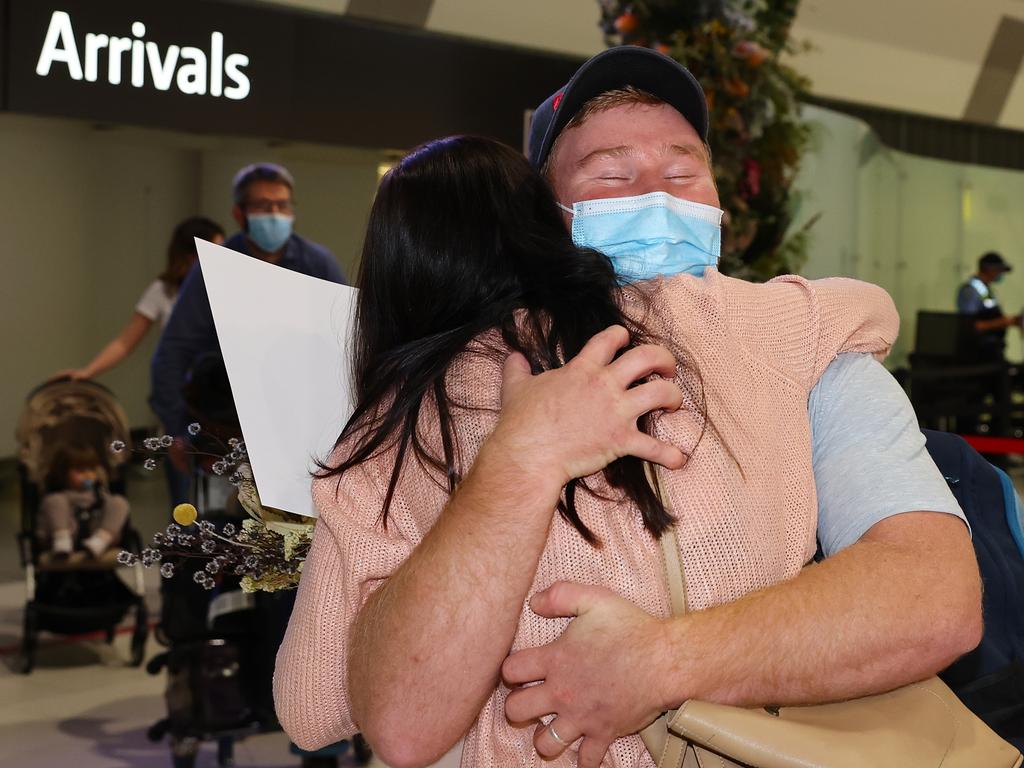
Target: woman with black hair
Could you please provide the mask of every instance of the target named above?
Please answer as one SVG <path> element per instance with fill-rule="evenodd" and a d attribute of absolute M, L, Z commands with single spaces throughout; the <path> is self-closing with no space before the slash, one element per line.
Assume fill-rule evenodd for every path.
<path fill-rule="evenodd" d="M 621 291 L 612 265 L 602 253 L 574 246 L 547 185 L 512 148 L 491 140 L 473 137 L 453 137 L 433 142 L 412 153 L 382 182 L 370 221 L 361 268 L 354 369 L 356 408 L 337 444 L 355 439 L 353 453 L 338 464 L 322 466 L 321 477 L 341 476 L 397 441 L 397 458 L 392 468 L 380 517 L 384 523 L 407 458 L 437 468 L 451 492 L 467 468 L 458 461 L 460 442 L 451 411 L 454 405 L 445 380 L 467 352 L 503 363 L 510 350 L 524 355 L 533 373 L 558 368 L 578 354 L 590 338 L 613 325 L 629 329 L 627 348 L 635 348 L 648 338 L 641 318 L 627 316 L 620 305 Z M 623 458 L 608 469 L 607 478 L 639 504 L 653 533 L 660 534 L 668 520 L 637 459 Z M 416 438 L 416 427 L 424 407 L 436 407 L 441 436 L 440 455 Z M 588 542 L 595 540 L 574 509 L 576 481 L 572 481 L 560 510 Z M 442 206 L 424 207 L 429 199 L 446 201 Z M 632 297 L 642 305 L 643 293 Z"/>
<path fill-rule="evenodd" d="M 372 209 L 360 267 L 354 374 L 355 410 L 313 485 L 320 516 L 274 679 L 278 717 L 297 745 L 312 750 L 361 730 L 385 763 L 428 765 L 465 735 L 464 765 L 536 765 L 534 729 L 507 720 L 500 668 L 509 652 L 551 644 L 567 629 L 569 618 L 532 611 L 530 598 L 561 580 L 600 586 L 618 594 L 644 653 L 653 627 L 670 615 L 659 536 L 673 524 L 681 545 L 692 610 L 716 605 L 793 576 L 815 551 L 815 525 L 806 402 L 811 387 L 838 350 L 884 353 L 895 339 L 896 311 L 882 290 L 852 281 L 810 283 L 793 277 L 758 286 L 707 271 L 702 279 L 686 275 L 621 285 L 608 257 L 574 245 L 548 185 L 516 151 L 487 139 L 454 136 L 417 148 L 385 176 Z M 644 765 L 639 737 L 616 739 L 609 754 L 614 765 Z M 582 734 L 557 718 L 559 738 L 541 754 L 554 757 Z M 624 689 L 659 691 L 661 669 L 651 663 L 649 679 L 622 681 Z M 588 766 L 600 763 L 608 745 L 584 738 Z M 653 490 L 647 476 L 653 464 L 664 481 L 665 497 Z M 638 713 L 637 731 L 662 710 Z M 576 750 L 566 750 L 559 764 L 576 765 Z M 554 731 L 542 726 L 536 748 Z"/>

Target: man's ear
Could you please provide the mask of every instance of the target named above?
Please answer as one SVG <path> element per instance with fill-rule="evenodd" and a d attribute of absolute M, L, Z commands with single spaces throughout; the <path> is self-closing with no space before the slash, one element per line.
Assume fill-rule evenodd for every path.
<path fill-rule="evenodd" d="M 244 212 L 240 206 L 234 205 L 231 211 L 232 217 L 235 221 L 241 230 L 246 231 L 246 220 Z"/>

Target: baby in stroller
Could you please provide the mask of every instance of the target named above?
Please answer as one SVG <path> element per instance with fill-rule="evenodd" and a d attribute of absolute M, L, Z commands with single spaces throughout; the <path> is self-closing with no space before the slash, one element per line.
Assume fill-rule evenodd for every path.
<path fill-rule="evenodd" d="M 123 494 L 127 480 L 125 466 L 131 451 L 109 452 L 113 442 L 127 446 L 131 439 L 127 417 L 111 391 L 91 381 L 60 381 L 46 383 L 29 393 L 16 430 L 22 519 L 17 537 L 26 586 L 21 670 L 27 674 L 33 669 L 40 632 L 74 635 L 103 630 L 111 643 L 123 618 L 131 611 L 135 618 L 131 641 L 131 663 L 141 664 L 148 632 L 148 616 L 141 563 L 128 567 L 118 564 L 116 544 L 137 554 L 141 551 L 141 537 L 132 526 Z"/>
<path fill-rule="evenodd" d="M 56 450 L 45 483 L 48 492 L 41 502 L 37 533 L 43 546 L 48 545 L 54 558 L 66 558 L 79 547 L 97 559 L 118 542 L 129 517 L 129 504 L 124 496 L 109 492 L 104 463 L 93 447 L 84 443 L 77 442 L 62 446 Z M 81 522 L 86 524 L 87 530 L 80 524 L 80 515 L 84 518 Z"/>

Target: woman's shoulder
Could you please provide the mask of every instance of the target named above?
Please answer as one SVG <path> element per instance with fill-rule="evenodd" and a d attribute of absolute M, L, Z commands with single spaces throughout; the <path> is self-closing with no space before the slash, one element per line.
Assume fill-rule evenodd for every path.
<path fill-rule="evenodd" d="M 312 492 L 314 505 L 320 517 L 331 524 L 341 519 L 351 524 L 362 527 L 371 527 L 377 522 L 395 459 L 395 450 L 384 450 L 362 462 L 341 472 L 335 470 L 351 457 L 358 443 L 358 436 L 350 435 L 336 445 L 327 458 L 322 461 L 322 469 L 312 480 Z"/>
<path fill-rule="evenodd" d="M 452 404 L 457 408 L 476 409 L 499 409 L 501 401 L 500 394 L 504 363 L 511 350 L 498 329 L 491 329 L 476 336 L 452 361 L 445 378 L 445 387 Z"/>
<path fill-rule="evenodd" d="M 174 302 L 174 293 L 169 291 L 163 280 L 157 278 L 148 285 L 141 295 L 136 305 L 136 311 L 151 320 L 156 321 L 169 314 Z"/>
<path fill-rule="evenodd" d="M 146 286 L 141 295 L 140 300 L 159 298 L 169 300 L 173 295 L 173 290 L 169 290 L 167 284 L 160 278 L 155 278 Z"/>
<path fill-rule="evenodd" d="M 463 472 L 471 463 L 481 443 L 492 430 L 500 409 L 501 371 L 509 350 L 498 331 L 488 331 L 475 338 L 452 361 L 445 379 L 445 387 L 455 440 Z M 363 432 L 357 429 L 340 440 L 323 463 L 329 470 L 313 480 L 313 497 L 318 512 L 327 519 L 343 519 L 345 524 L 372 527 L 379 524 L 381 511 L 388 492 L 398 455 L 398 437 L 386 440 L 384 446 L 364 461 L 340 473 L 328 474 L 331 468 L 342 466 L 354 453 L 362 441 Z M 442 503 L 447 494 L 444 488 L 445 475 L 419 461 L 411 443 L 407 448 L 392 502 L 395 518 L 401 522 L 407 499 L 417 499 L 423 503 L 409 504 L 407 526 L 419 531 L 440 509 L 434 501 Z M 425 395 L 420 408 L 416 430 L 416 443 L 434 457 L 443 456 L 443 442 L 440 435 L 438 409 L 432 392 Z M 383 403 L 378 410 L 386 410 L 388 403 Z"/>

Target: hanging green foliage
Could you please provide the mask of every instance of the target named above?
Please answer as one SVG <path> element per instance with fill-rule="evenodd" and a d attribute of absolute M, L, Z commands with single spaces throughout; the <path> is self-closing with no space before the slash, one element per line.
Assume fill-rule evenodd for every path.
<path fill-rule="evenodd" d="M 602 25 L 608 45 L 631 44 L 651 47 L 677 59 L 697 77 L 706 92 L 710 115 L 710 143 L 722 207 L 726 210 L 720 267 L 723 272 L 747 279 L 762 280 L 799 269 L 806 255 L 806 227 L 797 232 L 789 232 L 797 200 L 791 185 L 811 132 L 800 114 L 798 99 L 809 82 L 779 59 L 784 54 L 797 52 L 788 34 L 800 0 L 601 0 Z"/>

